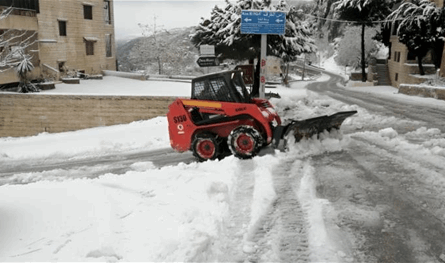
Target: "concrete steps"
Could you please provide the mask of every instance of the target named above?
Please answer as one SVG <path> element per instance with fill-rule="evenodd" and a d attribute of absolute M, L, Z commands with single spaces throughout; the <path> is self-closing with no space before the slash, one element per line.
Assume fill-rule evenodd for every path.
<path fill-rule="evenodd" d="M 389 77 L 389 73 L 388 66 L 386 62 L 386 60 L 377 60 L 376 68 L 376 72 L 378 77 L 377 81 L 377 85 L 384 85 L 389 86 L 391 85 L 391 81 Z"/>

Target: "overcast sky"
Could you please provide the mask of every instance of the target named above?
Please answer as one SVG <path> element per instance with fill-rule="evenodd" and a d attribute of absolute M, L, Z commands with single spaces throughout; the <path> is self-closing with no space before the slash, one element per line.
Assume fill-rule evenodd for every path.
<path fill-rule="evenodd" d="M 125 39 L 131 37 L 137 37 L 143 34 L 137 23 L 148 24 L 153 24 L 154 16 L 158 18 L 156 24 L 162 26 L 166 29 L 179 28 L 199 25 L 201 17 L 210 18 L 210 14 L 213 7 L 217 4 L 222 7 L 225 6 L 225 2 L 220 0 L 197 0 L 193 1 L 181 0 L 172 1 L 172 0 L 157 1 L 147 0 L 114 0 L 115 29 L 116 39 Z"/>

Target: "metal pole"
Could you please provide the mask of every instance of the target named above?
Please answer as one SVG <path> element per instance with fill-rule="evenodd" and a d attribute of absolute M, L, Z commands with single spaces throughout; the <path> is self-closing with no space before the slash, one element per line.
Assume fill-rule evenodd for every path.
<path fill-rule="evenodd" d="M 267 40 L 267 34 L 262 34 L 261 37 L 261 50 L 260 79 L 259 98 L 265 99 L 265 93 L 266 73 L 266 60 Z"/>
<path fill-rule="evenodd" d="M 305 76 L 305 71 L 306 57 L 304 52 L 303 68 L 302 76 L 302 80 L 304 80 Z"/>

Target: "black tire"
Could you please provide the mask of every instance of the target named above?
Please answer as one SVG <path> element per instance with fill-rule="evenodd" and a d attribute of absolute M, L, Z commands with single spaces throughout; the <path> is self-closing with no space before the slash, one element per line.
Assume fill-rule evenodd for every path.
<path fill-rule="evenodd" d="M 203 133 L 195 136 L 195 138 L 192 143 L 192 147 L 193 155 L 199 159 L 200 161 L 213 160 L 217 158 L 219 154 L 219 145 L 216 141 L 216 137 L 213 135 L 209 133 Z"/>
<path fill-rule="evenodd" d="M 227 142 L 229 147 L 231 151 L 237 158 L 244 159 L 249 159 L 257 155 L 261 148 L 263 141 L 261 134 L 254 128 L 250 126 L 241 126 L 234 129 L 230 134 Z"/>

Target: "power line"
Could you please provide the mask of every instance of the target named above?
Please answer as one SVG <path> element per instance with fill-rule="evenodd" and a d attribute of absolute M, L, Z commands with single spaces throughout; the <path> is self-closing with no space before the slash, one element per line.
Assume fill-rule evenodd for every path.
<path fill-rule="evenodd" d="M 345 23 L 361 23 L 357 21 L 344 20 L 334 19 L 326 18 L 315 16 L 308 14 L 305 15 L 311 17 L 318 19 L 328 21 L 338 22 Z M 378 24 L 383 23 L 393 22 L 397 20 L 404 20 L 401 18 L 397 19 L 388 20 L 374 21 L 368 21 L 365 23 L 374 23 Z"/>

